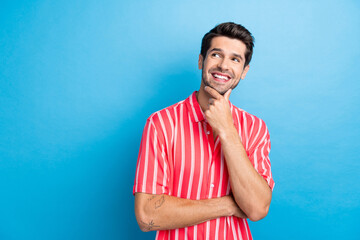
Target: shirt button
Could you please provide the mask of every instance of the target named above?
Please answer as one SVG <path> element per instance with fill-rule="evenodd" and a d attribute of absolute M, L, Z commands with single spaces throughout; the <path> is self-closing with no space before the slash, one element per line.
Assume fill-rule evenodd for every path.
<path fill-rule="evenodd" d="M 209 135 L 210 133 L 210 131 L 207 131 L 206 134 Z"/>
<path fill-rule="evenodd" d="M 212 182 L 210 186 L 211 186 L 212 189 L 214 186 L 214 184 Z"/>

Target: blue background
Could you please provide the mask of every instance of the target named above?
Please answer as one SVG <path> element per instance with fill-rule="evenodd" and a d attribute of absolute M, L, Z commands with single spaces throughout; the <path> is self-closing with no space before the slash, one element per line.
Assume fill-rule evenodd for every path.
<path fill-rule="evenodd" d="M 216 24 L 226 21 L 235 21 L 247 27 L 256 38 L 253 60 L 247 77 L 232 94 L 231 99 L 234 104 L 265 120 L 270 131 L 272 143 L 271 157 L 273 174 L 276 183 L 269 215 L 264 219 L 250 225 L 255 239 L 360 239 L 360 189 L 359 185 L 360 87 L 360 1 L 192 1 L 188 0 L 172 2 L 164 1 L 35 1 L 1 1 L 0 6 L 0 239 L 10 240 L 31 239 L 154 239 L 155 233 L 142 233 L 137 226 L 134 214 L 132 188 L 140 139 L 146 118 L 153 112 L 184 99 L 200 86 L 200 74 L 197 64 L 202 36 Z"/>

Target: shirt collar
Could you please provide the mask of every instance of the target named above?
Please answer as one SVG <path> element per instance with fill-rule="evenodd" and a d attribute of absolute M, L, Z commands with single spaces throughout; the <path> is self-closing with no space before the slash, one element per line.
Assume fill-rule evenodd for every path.
<path fill-rule="evenodd" d="M 203 121 L 205 118 L 200 106 L 197 100 L 196 95 L 196 91 L 194 91 L 185 101 L 187 107 L 192 121 L 195 122 Z"/>
<path fill-rule="evenodd" d="M 199 122 L 205 120 L 205 116 L 197 100 L 196 95 L 197 92 L 195 90 L 185 101 L 187 107 L 192 121 L 195 122 Z M 234 106 L 230 101 L 229 103 L 230 107 L 233 118 L 234 119 L 235 119 L 235 115 Z"/>

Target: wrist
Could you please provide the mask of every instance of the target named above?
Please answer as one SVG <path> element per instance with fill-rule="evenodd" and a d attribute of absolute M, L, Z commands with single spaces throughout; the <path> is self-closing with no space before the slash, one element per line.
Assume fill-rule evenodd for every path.
<path fill-rule="evenodd" d="M 220 140 L 228 140 L 230 137 L 230 139 L 236 137 L 238 137 L 238 134 L 236 129 L 234 125 L 232 125 L 227 128 L 222 130 L 223 131 L 220 131 L 218 135 L 219 135 Z"/>
<path fill-rule="evenodd" d="M 230 216 L 234 215 L 234 214 L 236 210 L 234 207 L 234 202 L 232 197 L 228 195 L 223 197 L 224 203 L 223 201 L 224 211 L 224 216 Z"/>

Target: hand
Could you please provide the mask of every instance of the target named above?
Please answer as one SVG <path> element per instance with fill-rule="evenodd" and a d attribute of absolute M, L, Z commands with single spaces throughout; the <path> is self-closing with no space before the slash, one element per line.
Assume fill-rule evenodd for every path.
<path fill-rule="evenodd" d="M 228 195 L 230 196 L 226 196 L 226 197 L 229 201 L 230 216 L 235 216 L 239 218 L 247 218 L 246 214 L 239 208 L 234 199 L 232 195 Z"/>
<path fill-rule="evenodd" d="M 208 109 L 204 113 L 207 120 L 213 130 L 215 135 L 220 135 L 227 130 L 234 126 L 231 111 L 229 104 L 229 99 L 231 92 L 230 88 L 223 96 L 214 89 L 208 86 L 203 89 L 212 97 L 209 98 Z"/>

